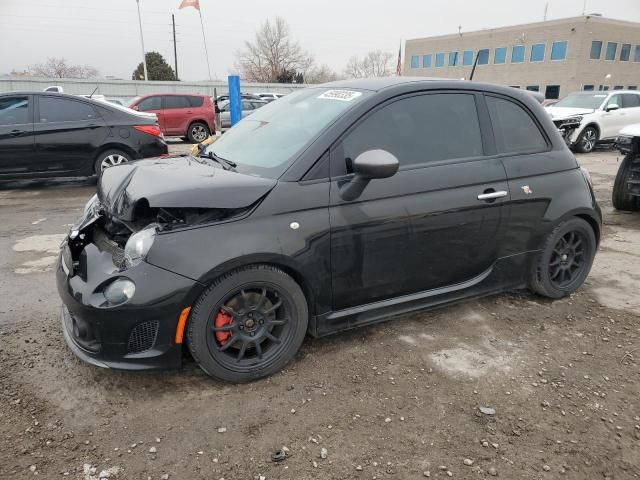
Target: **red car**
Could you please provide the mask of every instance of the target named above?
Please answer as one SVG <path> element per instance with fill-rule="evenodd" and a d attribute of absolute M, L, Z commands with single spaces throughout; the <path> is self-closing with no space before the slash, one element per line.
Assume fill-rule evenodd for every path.
<path fill-rule="evenodd" d="M 129 107 L 135 110 L 147 112 L 156 114 L 162 133 L 166 136 L 178 136 L 193 143 L 200 143 L 215 132 L 214 113 L 214 108 L 210 97 L 206 95 L 190 94 L 176 94 L 153 94 L 136 97 L 130 102 Z"/>

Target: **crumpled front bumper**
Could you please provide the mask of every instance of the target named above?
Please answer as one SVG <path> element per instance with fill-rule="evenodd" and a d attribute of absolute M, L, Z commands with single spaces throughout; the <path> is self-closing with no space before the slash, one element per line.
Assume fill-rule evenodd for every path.
<path fill-rule="evenodd" d="M 84 249 L 77 271 L 66 266 L 61 251 L 56 270 L 57 289 L 63 302 L 62 313 L 62 323 L 65 340 L 73 352 L 83 360 L 96 366 L 119 369 L 137 370 L 180 367 L 182 355 L 182 345 L 175 343 L 175 334 L 179 316 L 182 309 L 190 304 L 196 283 L 192 280 L 144 262 L 123 272 L 116 267 L 110 254 L 100 250 L 93 244 L 87 244 Z M 125 304 L 118 306 L 106 306 L 98 300 L 101 286 L 117 277 L 127 277 L 136 284 L 135 295 Z"/>

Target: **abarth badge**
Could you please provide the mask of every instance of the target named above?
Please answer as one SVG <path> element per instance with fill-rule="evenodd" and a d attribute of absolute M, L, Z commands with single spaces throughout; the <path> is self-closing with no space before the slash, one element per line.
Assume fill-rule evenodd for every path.
<path fill-rule="evenodd" d="M 300 226 L 298 222 L 293 222 L 291 223 L 290 224 L 290 228 L 294 230 L 297 230 Z"/>
<path fill-rule="evenodd" d="M 527 185 L 525 185 L 521 187 L 521 188 L 524 193 L 528 195 L 532 194 L 533 192 L 529 186 Z"/>

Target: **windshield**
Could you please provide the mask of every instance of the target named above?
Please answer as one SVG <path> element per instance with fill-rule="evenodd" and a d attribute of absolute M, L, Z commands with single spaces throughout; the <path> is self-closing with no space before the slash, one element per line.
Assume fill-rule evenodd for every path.
<path fill-rule="evenodd" d="M 223 135 L 205 151 L 236 163 L 239 172 L 270 178 L 278 178 L 287 168 L 294 159 L 296 154 L 300 152 L 314 140 L 327 126 L 331 124 L 342 114 L 367 96 L 369 92 L 341 89 L 317 88 L 306 88 L 286 96 L 276 102 L 269 103 L 244 119 Z"/>
<path fill-rule="evenodd" d="M 577 94 L 569 95 L 556 103 L 553 107 L 576 108 L 595 109 L 599 108 L 607 97 L 607 93 L 603 94 Z"/>

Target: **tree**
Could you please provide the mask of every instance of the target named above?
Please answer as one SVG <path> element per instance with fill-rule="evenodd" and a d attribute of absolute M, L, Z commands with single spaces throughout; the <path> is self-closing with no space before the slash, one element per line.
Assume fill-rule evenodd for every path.
<path fill-rule="evenodd" d="M 316 84 L 329 82 L 339 80 L 340 76 L 327 65 L 323 65 L 319 66 L 312 66 L 309 70 L 304 72 L 304 79 L 305 83 L 312 84 Z"/>
<path fill-rule="evenodd" d="M 176 80 L 175 74 L 173 70 L 160 53 L 153 51 L 146 53 L 145 57 L 147 65 L 148 80 L 155 81 L 171 81 Z M 132 80 L 144 80 L 144 67 L 141 61 L 132 74 Z"/>
<path fill-rule="evenodd" d="M 299 43 L 291 38 L 288 25 L 284 19 L 277 16 L 274 22 L 266 20 L 257 31 L 253 42 L 246 41 L 244 49 L 238 52 L 236 66 L 245 80 L 252 82 L 280 82 L 284 80 L 295 80 L 298 72 L 308 70 L 313 64 L 313 57 L 307 52 L 303 50 Z"/>
<path fill-rule="evenodd" d="M 45 77 L 66 78 L 94 78 L 99 75 L 98 70 L 93 67 L 85 65 L 68 65 L 65 58 L 60 58 L 50 57 L 46 62 L 27 67 L 31 74 L 35 76 Z"/>
<path fill-rule="evenodd" d="M 390 63 L 393 57 L 392 53 L 377 50 L 368 52 L 362 60 L 356 56 L 351 57 L 345 69 L 345 76 L 352 78 L 379 77 L 390 76 L 393 72 Z"/>

